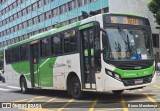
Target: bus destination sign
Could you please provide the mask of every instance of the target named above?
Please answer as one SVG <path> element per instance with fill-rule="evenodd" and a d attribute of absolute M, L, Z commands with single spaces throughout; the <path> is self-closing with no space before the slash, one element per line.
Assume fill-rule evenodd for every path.
<path fill-rule="evenodd" d="M 109 15 L 111 16 L 105 15 L 104 18 L 104 22 L 107 23 L 123 24 L 134 25 L 140 25 L 149 26 L 149 21 L 145 18 L 138 17 L 128 16 L 114 15 Z"/>
<path fill-rule="evenodd" d="M 137 18 L 129 17 L 121 17 L 111 16 L 111 23 L 119 23 L 128 24 L 135 25 L 139 25 L 139 20 Z"/>

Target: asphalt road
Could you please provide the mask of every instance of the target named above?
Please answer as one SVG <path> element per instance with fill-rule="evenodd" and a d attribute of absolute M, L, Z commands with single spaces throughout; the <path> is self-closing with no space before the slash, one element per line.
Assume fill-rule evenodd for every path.
<path fill-rule="evenodd" d="M 74 110 L 81 111 L 132 111 L 160 111 L 160 76 L 157 76 L 157 83 L 154 84 L 150 86 L 144 87 L 146 88 L 136 90 L 126 91 L 121 95 L 115 95 L 111 92 L 101 93 L 86 93 L 86 97 L 82 100 L 75 100 L 71 98 L 71 97 L 67 95 L 67 92 L 63 91 L 42 90 L 34 90 L 32 91 L 28 94 L 22 94 L 20 93 L 20 89 L 18 87 L 8 86 L 8 85 L 1 82 L 0 83 L 0 102 L 2 102 L 0 105 L 1 106 L 6 107 L 6 102 L 7 104 L 8 102 L 10 107 L 10 102 L 15 103 L 17 104 L 13 107 L 16 107 L 16 108 L 0 108 L 0 111 L 76 111 Z M 36 108 L 27 108 L 29 107 L 38 107 Z M 41 107 L 43 108 L 38 108 Z M 157 108 L 152 108 L 155 107 Z"/>

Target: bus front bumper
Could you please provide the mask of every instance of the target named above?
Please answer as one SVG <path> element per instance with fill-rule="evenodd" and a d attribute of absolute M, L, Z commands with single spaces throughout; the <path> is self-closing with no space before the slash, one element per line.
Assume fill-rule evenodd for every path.
<path fill-rule="evenodd" d="M 155 74 L 150 78 L 152 78 L 150 82 L 143 83 L 139 84 L 134 84 L 133 82 L 136 82 L 133 80 L 127 80 L 123 81 L 124 82 L 115 79 L 109 76 L 105 79 L 104 85 L 104 89 L 105 91 L 114 90 L 127 90 L 139 88 L 147 86 L 155 83 L 156 81 L 156 74 Z M 125 84 L 125 82 L 127 81 L 131 81 L 130 84 L 126 84 L 128 83 Z M 142 80 L 144 81 L 150 77 L 147 78 L 147 77 Z M 133 84 L 131 84 L 132 82 Z"/>

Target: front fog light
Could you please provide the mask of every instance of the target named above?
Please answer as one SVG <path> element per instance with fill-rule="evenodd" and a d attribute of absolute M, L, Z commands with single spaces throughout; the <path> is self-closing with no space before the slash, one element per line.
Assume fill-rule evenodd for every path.
<path fill-rule="evenodd" d="M 119 79 L 120 81 L 120 76 L 118 74 L 114 74 L 116 79 Z"/>
<path fill-rule="evenodd" d="M 112 76 L 112 72 L 108 71 L 107 70 L 108 75 Z"/>

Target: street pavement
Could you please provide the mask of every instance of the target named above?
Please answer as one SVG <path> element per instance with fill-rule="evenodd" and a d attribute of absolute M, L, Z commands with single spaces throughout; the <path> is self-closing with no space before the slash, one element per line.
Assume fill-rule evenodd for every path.
<path fill-rule="evenodd" d="M 85 99 L 81 100 L 75 100 L 71 98 L 71 97 L 67 95 L 67 92 L 63 91 L 43 90 L 33 90 L 28 94 L 21 94 L 20 89 L 21 88 L 10 86 L 7 85 L 7 84 L 0 82 L 0 102 L 2 102 L 0 106 L 5 103 L 10 103 L 10 102 L 19 104 L 18 109 L 17 106 L 13 106 L 17 108 L 0 108 L 0 111 L 76 111 L 127 111 L 160 111 L 160 76 L 158 73 L 157 79 L 157 83 L 154 84 L 150 86 L 148 86 L 142 89 L 132 90 L 127 90 L 121 95 L 115 95 L 111 92 L 110 91 L 105 93 L 86 93 Z M 27 108 L 27 107 L 22 105 L 26 104 L 31 106 L 38 104 L 37 106 L 38 108 Z M 39 108 L 40 107 L 41 104 L 42 108 Z M 155 107 L 157 108 L 152 108 Z"/>

